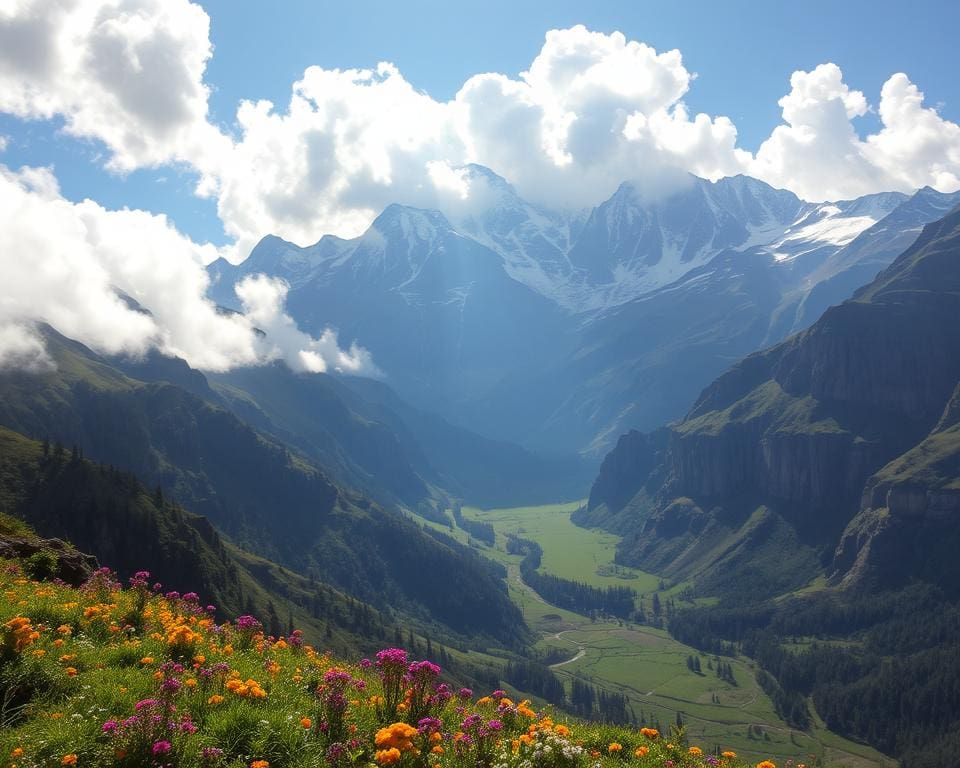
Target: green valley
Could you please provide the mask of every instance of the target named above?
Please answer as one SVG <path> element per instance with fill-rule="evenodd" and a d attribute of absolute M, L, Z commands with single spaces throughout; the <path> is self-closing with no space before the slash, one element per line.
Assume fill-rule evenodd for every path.
<path fill-rule="evenodd" d="M 549 505 L 484 510 L 463 508 L 464 519 L 493 524 L 497 541 L 492 548 L 473 540 L 486 556 L 507 566 L 510 595 L 537 636 L 536 649 L 552 662 L 551 668 L 570 691 L 574 680 L 585 681 L 599 690 L 625 695 L 636 721 L 667 728 L 680 717 L 693 742 L 730 748 L 749 758 L 808 761 L 817 765 L 859 768 L 892 766 L 897 764 L 871 748 L 835 735 L 818 719 L 807 732 L 790 727 L 776 714 L 773 703 L 756 681 L 757 666 L 751 659 L 710 656 L 677 641 L 664 630 L 633 622 L 592 618 L 550 605 L 520 579 L 520 555 L 509 555 L 505 546 L 512 535 L 535 540 L 543 547 L 542 572 L 600 587 L 627 585 L 638 593 L 648 611 L 654 593 L 663 598 L 664 611 L 677 590 L 655 575 L 613 563 L 618 535 L 579 527 L 571 523 L 570 516 L 583 502 L 569 502 Z M 719 664 L 729 665 L 730 676 L 719 677 Z M 458 528 L 454 535 L 465 543 L 471 538 Z"/>

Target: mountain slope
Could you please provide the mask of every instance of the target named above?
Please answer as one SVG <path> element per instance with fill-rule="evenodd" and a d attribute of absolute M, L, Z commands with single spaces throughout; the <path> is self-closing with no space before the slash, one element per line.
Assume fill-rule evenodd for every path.
<path fill-rule="evenodd" d="M 312 571 L 329 582 L 380 607 L 398 606 L 418 617 L 443 622 L 456 633 L 471 634 L 495 631 L 502 642 L 515 643 L 525 631 L 498 572 L 468 549 L 423 530 L 403 518 L 333 484 L 324 473 L 283 444 L 261 434 L 228 412 L 172 384 L 133 380 L 82 346 L 47 328 L 44 340 L 58 370 L 37 374 L 11 371 L 0 375 L 0 424 L 28 435 L 77 445 L 91 458 L 132 471 L 151 484 L 160 484 L 178 503 L 203 514 L 245 548 L 303 573 Z M 444 574 L 442 589 L 424 574 Z M 469 595 L 476 602 L 468 611 L 461 600 Z M 413 557 L 424 567 L 412 569 Z"/>
<path fill-rule="evenodd" d="M 769 350 L 746 358 L 706 388 L 685 419 L 669 428 L 669 443 L 652 512 L 624 545 L 623 556 L 631 562 L 682 577 L 699 576 L 706 586 L 721 571 L 736 570 L 729 556 L 740 545 L 757 554 L 780 534 L 759 537 L 752 527 L 760 523 L 787 534 L 797 551 L 820 556 L 827 567 L 844 530 L 856 514 L 862 497 L 878 531 L 876 509 L 895 519 L 912 505 L 898 502 L 897 487 L 935 495 L 931 519 L 951 508 L 953 400 L 960 373 L 960 212 L 927 226 L 916 243 L 851 300 L 826 312 L 810 329 Z M 832 569 L 843 573 L 871 543 L 866 520 L 850 528 Z M 614 506 L 643 489 L 650 473 L 617 478 L 621 487 L 591 499 L 593 508 L 614 497 Z M 893 569 L 902 575 L 935 572 L 935 561 L 922 565 L 917 551 Z M 815 575 L 796 564 L 793 587 Z M 629 455 L 613 455 L 611 466 L 631 463 Z M 789 577 L 767 585 L 768 590 L 791 586 Z M 637 449 L 625 444 L 620 453 L 633 454 Z M 920 478 L 941 478 L 925 487 Z M 704 531 L 711 531 L 712 543 L 707 546 Z M 613 481 L 600 477 L 599 486 Z"/>

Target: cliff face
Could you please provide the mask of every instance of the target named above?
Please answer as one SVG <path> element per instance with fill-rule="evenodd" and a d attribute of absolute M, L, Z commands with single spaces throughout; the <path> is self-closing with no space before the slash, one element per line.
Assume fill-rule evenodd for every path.
<path fill-rule="evenodd" d="M 663 477 L 663 482 L 653 492 L 653 511 L 623 546 L 622 559 L 644 566 L 670 569 L 685 578 L 710 575 L 726 555 L 722 542 L 744 542 L 746 524 L 762 509 L 764 519 L 778 521 L 770 530 L 786 525 L 799 546 L 816 555 L 837 582 L 853 585 L 880 571 L 897 578 L 933 570 L 904 549 L 904 528 L 917 529 L 915 547 L 944 536 L 960 512 L 960 319 L 960 210 L 927 227 L 916 243 L 850 301 L 828 310 L 812 328 L 770 349 L 744 359 L 705 390 L 685 419 L 671 426 L 660 468 L 646 468 L 643 441 L 625 438 L 603 464 L 612 470 L 598 477 L 589 505 L 617 503 L 640 485 L 629 480 L 629 467 L 639 468 L 635 478 Z M 751 530 L 753 546 L 763 549 L 763 537 Z M 711 549 L 697 542 L 707 534 L 715 541 Z"/>

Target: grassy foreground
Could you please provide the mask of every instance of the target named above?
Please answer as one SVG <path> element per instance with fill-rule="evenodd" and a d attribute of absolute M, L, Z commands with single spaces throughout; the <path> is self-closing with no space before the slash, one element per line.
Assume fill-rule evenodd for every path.
<path fill-rule="evenodd" d="M 442 682 L 441 669 L 428 661 L 411 661 L 402 649 L 386 649 L 370 659 L 347 665 L 307 645 L 298 631 L 285 638 L 267 637 L 253 616 L 219 624 L 194 594 L 164 593 L 141 572 L 124 588 L 104 569 L 80 589 L 28 579 L 15 561 L 0 561 L 0 765 L 32 768 L 43 766 L 248 766 L 252 768 L 368 765 L 407 768 L 559 768 L 633 766 L 692 768 L 745 765 L 732 754 L 710 755 L 684 742 L 680 735 L 559 721 L 497 691 L 481 697 Z"/>

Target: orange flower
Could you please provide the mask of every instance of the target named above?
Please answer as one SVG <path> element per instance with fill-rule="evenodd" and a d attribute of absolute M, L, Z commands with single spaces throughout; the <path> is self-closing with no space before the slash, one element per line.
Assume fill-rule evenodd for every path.
<path fill-rule="evenodd" d="M 266 760 L 255 760 L 250 764 L 250 768 L 269 768 L 270 763 Z"/>
<path fill-rule="evenodd" d="M 72 753 L 63 756 L 61 761 L 61 765 L 66 766 L 76 766 L 78 758 L 77 754 Z"/>
<path fill-rule="evenodd" d="M 11 752 L 11 756 L 15 758 L 21 757 L 24 753 L 23 747 L 15 747 Z"/>
<path fill-rule="evenodd" d="M 658 738 L 660 734 L 658 730 L 653 728 L 644 727 L 640 729 L 640 734 L 650 739 L 654 739 Z"/>
<path fill-rule="evenodd" d="M 702 755 L 702 749 L 696 746 L 692 746 L 688 748 L 688 753 L 692 756 L 697 757 Z"/>
<path fill-rule="evenodd" d="M 310 729 L 312 725 L 312 720 L 308 717 L 303 717 L 300 721 L 300 725 L 305 729 Z"/>
<path fill-rule="evenodd" d="M 375 754 L 375 761 L 380 765 L 391 765 L 401 760 L 401 752 L 395 747 L 390 747 L 392 748 L 377 751 Z"/>
<path fill-rule="evenodd" d="M 756 768 L 776 768 L 776 764 L 769 760 L 764 760 L 757 764 Z"/>
<path fill-rule="evenodd" d="M 733 759 L 737 757 L 737 753 L 733 751 L 728 751 L 721 752 L 721 757 L 728 759 Z"/>
<path fill-rule="evenodd" d="M 634 751 L 634 755 L 639 758 L 645 757 L 649 752 L 649 748 L 645 746 L 640 746 Z"/>
<path fill-rule="evenodd" d="M 72 667 L 68 667 L 64 670 L 68 676 L 73 677 L 77 675 L 78 671 L 76 668 Z"/>
<path fill-rule="evenodd" d="M 613 754 L 621 752 L 623 748 L 621 744 L 616 742 L 608 744 L 608 753 Z"/>
<path fill-rule="evenodd" d="M 555 732 L 559 735 L 563 737 L 568 736 L 570 732 L 568 727 L 562 724 L 555 727 Z"/>
<path fill-rule="evenodd" d="M 224 697 L 218 694 L 214 694 L 207 699 L 207 703 L 210 705 L 218 705 L 224 701 Z"/>
<path fill-rule="evenodd" d="M 440 755 L 444 753 L 444 751 L 443 747 L 438 744 L 434 745 L 431 749 L 431 753 L 435 754 Z"/>

